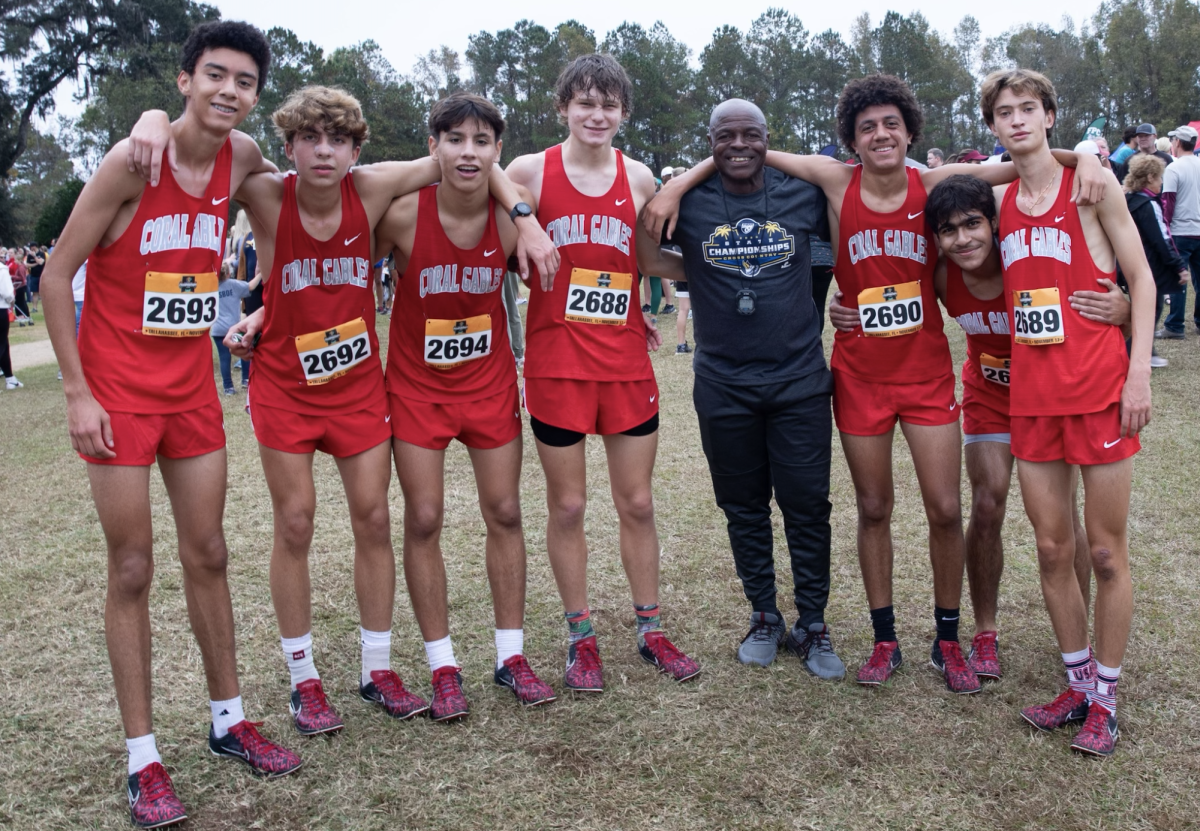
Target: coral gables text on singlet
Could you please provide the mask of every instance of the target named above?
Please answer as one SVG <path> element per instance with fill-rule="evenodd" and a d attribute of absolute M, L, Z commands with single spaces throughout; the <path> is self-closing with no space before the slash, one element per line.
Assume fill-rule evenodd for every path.
<path fill-rule="evenodd" d="M 946 263 L 946 310 L 959 324 L 966 336 L 967 358 L 963 365 L 962 376 L 964 387 L 971 387 L 975 400 L 980 400 L 998 412 L 1009 413 L 1009 389 L 1011 374 L 1011 339 L 1005 292 L 990 300 L 980 300 L 971 293 L 963 279 L 961 269 L 947 258 Z"/>
<path fill-rule="evenodd" d="M 908 186 L 905 202 L 898 210 L 884 214 L 869 209 L 862 200 L 862 167 L 856 167 L 845 195 L 839 219 L 840 250 L 834 270 L 846 307 L 859 309 L 860 327 L 851 332 L 835 331 L 831 367 L 863 380 L 881 383 L 915 383 L 941 377 L 953 370 L 933 283 L 937 249 L 929 242 L 924 212 L 926 192 L 918 171 L 907 167 Z"/>
<path fill-rule="evenodd" d="M 458 248 L 446 234 L 440 220 L 437 201 L 437 184 L 420 190 L 413 249 L 404 272 L 396 281 L 397 296 L 391 319 L 386 377 L 388 393 L 409 399 L 429 403 L 470 402 L 500 394 L 516 382 L 515 358 L 508 339 L 508 321 L 501 290 L 507 263 L 495 217 L 496 203 L 489 198 L 487 226 L 478 244 L 470 250 Z"/>
<path fill-rule="evenodd" d="M 285 176 L 283 200 L 277 228 L 274 258 L 264 294 L 265 317 L 261 340 L 256 347 L 251 387 L 251 402 L 314 416 L 335 409 L 351 412 L 366 408 L 375 397 L 384 395 L 382 368 L 376 331 L 371 262 L 371 230 L 351 172 L 340 183 L 342 216 L 337 232 L 325 242 L 314 238 L 303 227 L 296 197 L 297 175 Z"/>
<path fill-rule="evenodd" d="M 1076 205 L 1070 201 L 1075 171 L 1065 167 L 1054 204 L 1043 214 L 1031 218 L 1015 203 L 1020 181 L 1009 184 L 1000 209 L 999 224 L 1006 304 L 1013 336 L 1012 357 L 1011 414 L 1017 416 L 1076 415 L 1102 411 L 1119 400 L 1130 364 L 1119 327 L 1087 320 L 1072 308 L 1067 300 L 1075 290 L 1098 290 L 1097 279 L 1115 279 L 1115 273 L 1101 271 L 1094 263 L 1086 241 Z"/>
<path fill-rule="evenodd" d="M 192 196 L 182 189 L 169 169 L 163 170 L 158 187 L 145 186 L 133 219 L 119 238 L 107 247 L 97 247 L 88 258 L 88 302 L 80 325 L 79 348 L 82 367 L 91 393 L 107 411 L 149 414 L 177 413 L 207 405 L 216 399 L 209 328 L 217 317 L 217 276 L 222 258 L 231 185 L 232 146 L 228 139 L 218 152 L 209 182 L 201 196 Z"/>
<path fill-rule="evenodd" d="M 552 292 L 544 292 L 534 279 L 527 316 L 525 376 L 600 381 L 629 381 L 653 379 L 653 370 L 647 353 L 645 323 L 640 311 L 639 274 L 636 258 L 636 210 L 622 154 L 614 149 L 617 176 L 606 195 L 591 197 L 580 193 L 569 180 L 562 162 L 562 145 L 546 149 L 538 216 L 561 257 Z"/>

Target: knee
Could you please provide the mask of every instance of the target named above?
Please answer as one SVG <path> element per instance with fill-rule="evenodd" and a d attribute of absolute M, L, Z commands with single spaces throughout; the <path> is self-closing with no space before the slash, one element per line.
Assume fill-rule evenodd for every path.
<path fill-rule="evenodd" d="M 132 551 L 110 551 L 109 582 L 109 592 L 128 598 L 145 597 L 148 593 L 153 579 L 153 558 L 149 549 Z"/>
<path fill-rule="evenodd" d="M 1093 571 L 1098 582 L 1109 582 L 1119 579 L 1124 569 L 1109 547 L 1097 546 L 1091 549 L 1091 559 Z"/>
<path fill-rule="evenodd" d="M 860 524 L 867 526 L 880 526 L 889 522 L 892 514 L 893 504 L 893 499 L 889 496 L 877 494 L 860 494 L 857 499 Z"/>
<path fill-rule="evenodd" d="M 944 532 L 962 532 L 962 514 L 961 501 L 958 493 L 954 492 L 942 497 L 935 497 L 926 501 L 926 512 L 931 529 Z"/>
<path fill-rule="evenodd" d="M 1039 568 L 1043 573 L 1057 571 L 1074 572 L 1074 547 L 1069 540 L 1047 537 L 1037 537 L 1037 549 Z"/>
<path fill-rule="evenodd" d="M 622 494 L 617 503 L 618 512 L 622 521 L 641 524 L 654 522 L 654 512 L 652 491 L 648 488 L 643 488 L 631 493 Z"/>
<path fill-rule="evenodd" d="M 294 551 L 307 551 L 312 539 L 315 510 L 315 505 L 294 505 L 277 509 L 276 524 L 276 531 L 280 541 L 287 550 Z"/>
<path fill-rule="evenodd" d="M 440 505 L 430 502 L 409 503 L 406 507 L 405 522 L 405 535 L 416 542 L 427 542 L 437 538 L 440 533 L 443 522 L 443 510 Z"/>
<path fill-rule="evenodd" d="M 488 505 L 485 511 L 485 522 L 489 531 L 505 534 L 522 533 L 522 518 L 519 499 L 515 498 L 510 498 Z"/>
<path fill-rule="evenodd" d="M 584 493 L 557 496 L 551 500 L 548 507 L 551 522 L 562 527 L 582 527 L 586 508 L 586 497 Z"/>
<path fill-rule="evenodd" d="M 355 524 L 358 528 L 360 536 L 374 544 L 380 544 L 389 541 L 391 532 L 390 521 L 390 514 L 386 500 L 358 513 L 355 519 Z"/>
<path fill-rule="evenodd" d="M 999 494 L 990 489 L 978 489 L 973 493 L 971 521 L 973 525 L 985 534 L 998 534 L 1003 523 L 1006 510 L 1006 499 L 1007 493 Z"/>
<path fill-rule="evenodd" d="M 195 577 L 203 575 L 222 575 L 226 572 L 228 563 L 228 551 L 223 535 L 218 532 L 203 539 L 190 542 L 182 559 L 182 563 L 185 571 L 189 577 Z"/>

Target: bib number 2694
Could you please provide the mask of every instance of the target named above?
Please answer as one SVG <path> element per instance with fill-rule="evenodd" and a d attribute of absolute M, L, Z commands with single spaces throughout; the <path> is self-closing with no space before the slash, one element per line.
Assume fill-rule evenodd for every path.
<path fill-rule="evenodd" d="M 447 370 L 491 354 L 491 318 L 489 314 L 458 320 L 426 319 L 424 350 L 426 364 L 436 369 Z"/>
<path fill-rule="evenodd" d="M 573 268 L 568 292 L 565 319 L 570 322 L 609 325 L 626 325 L 632 289 L 632 275 L 613 272 L 602 272 L 578 268 Z"/>

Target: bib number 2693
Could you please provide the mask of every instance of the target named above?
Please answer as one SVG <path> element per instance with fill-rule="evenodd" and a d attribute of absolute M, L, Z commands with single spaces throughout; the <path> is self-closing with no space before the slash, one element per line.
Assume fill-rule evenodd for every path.
<path fill-rule="evenodd" d="M 602 272 L 578 268 L 573 268 L 568 291 L 565 318 L 568 322 L 609 325 L 626 325 L 629 312 L 633 275 L 613 272 Z"/>
<path fill-rule="evenodd" d="M 205 335 L 218 316 L 218 279 L 215 273 L 186 274 L 146 272 L 143 302 L 142 334 L 161 337 L 196 337 Z"/>

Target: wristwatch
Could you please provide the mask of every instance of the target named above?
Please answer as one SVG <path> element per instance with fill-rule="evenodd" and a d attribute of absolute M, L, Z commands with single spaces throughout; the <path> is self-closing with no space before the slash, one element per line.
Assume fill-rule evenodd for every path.
<path fill-rule="evenodd" d="M 510 218 L 515 222 L 516 219 L 523 217 L 528 217 L 533 215 L 533 210 L 531 206 L 524 202 L 518 202 L 510 212 L 509 214 Z"/>

